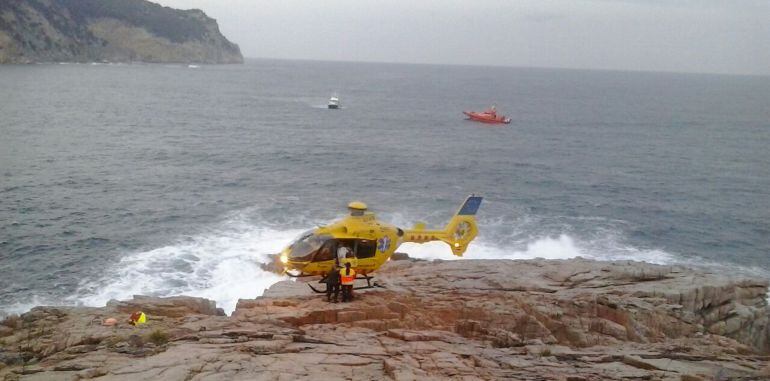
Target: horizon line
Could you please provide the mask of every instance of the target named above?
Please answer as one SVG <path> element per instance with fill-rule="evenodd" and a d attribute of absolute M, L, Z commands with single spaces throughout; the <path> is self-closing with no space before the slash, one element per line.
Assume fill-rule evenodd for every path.
<path fill-rule="evenodd" d="M 659 74 L 709 75 L 720 76 L 759 77 L 765 78 L 770 77 L 770 73 L 765 74 L 751 73 L 735 73 L 687 71 L 665 70 L 628 69 L 606 68 L 583 68 L 551 66 L 498 65 L 492 64 L 471 64 L 449 63 L 406 62 L 402 61 L 351 60 L 339 59 L 294 58 L 270 57 L 262 57 L 244 56 L 244 60 L 263 60 L 286 61 L 322 62 L 343 63 L 380 64 L 405 65 L 440 66 L 463 67 L 496 68 L 530 69 L 547 70 L 590 71 L 642 73 Z"/>

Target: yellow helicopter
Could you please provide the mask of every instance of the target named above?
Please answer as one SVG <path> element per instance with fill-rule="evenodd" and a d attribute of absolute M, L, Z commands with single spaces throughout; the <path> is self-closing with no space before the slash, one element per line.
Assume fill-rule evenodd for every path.
<path fill-rule="evenodd" d="M 279 260 L 285 274 L 294 277 L 317 276 L 325 276 L 336 266 L 344 266 L 347 261 L 360 277 L 356 279 L 366 279 L 367 286 L 355 289 L 377 287 L 370 282 L 372 278 L 369 274 L 380 268 L 403 242 L 424 243 L 434 241 L 443 241 L 450 246 L 454 255 L 462 256 L 469 244 L 476 236 L 478 232 L 475 216 L 482 202 L 482 196 L 470 195 L 464 202 L 457 212 L 442 230 L 426 230 L 424 223 L 418 223 L 411 229 L 404 230 L 376 219 L 374 213 L 367 211 L 367 205 L 356 200 L 348 205 L 349 215 L 331 224 L 310 230 L 302 234 L 279 254 Z M 338 249 L 342 246 L 348 247 L 346 258 L 338 258 Z M 309 285 L 313 291 L 321 293 L 326 291 L 320 291 Z"/>

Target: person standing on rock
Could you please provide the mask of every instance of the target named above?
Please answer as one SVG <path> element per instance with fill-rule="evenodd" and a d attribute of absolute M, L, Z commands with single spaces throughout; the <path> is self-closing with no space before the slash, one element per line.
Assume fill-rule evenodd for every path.
<path fill-rule="evenodd" d="M 337 303 L 340 290 L 340 270 L 338 266 L 333 266 L 332 270 L 326 275 L 326 280 L 327 286 L 326 290 L 327 298 L 327 302 Z"/>
<path fill-rule="evenodd" d="M 342 285 L 342 302 L 348 302 L 352 300 L 352 291 L 356 273 L 351 267 L 350 262 L 346 262 L 344 269 L 340 270 L 340 281 Z"/>

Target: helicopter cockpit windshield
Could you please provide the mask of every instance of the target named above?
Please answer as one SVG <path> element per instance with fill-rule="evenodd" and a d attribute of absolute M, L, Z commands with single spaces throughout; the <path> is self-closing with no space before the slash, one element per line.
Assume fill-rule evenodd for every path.
<path fill-rule="evenodd" d="M 331 235 L 314 235 L 312 230 L 304 233 L 292 243 L 290 252 L 289 253 L 289 259 L 296 261 L 312 261 L 314 255 L 325 243 L 333 238 Z"/>

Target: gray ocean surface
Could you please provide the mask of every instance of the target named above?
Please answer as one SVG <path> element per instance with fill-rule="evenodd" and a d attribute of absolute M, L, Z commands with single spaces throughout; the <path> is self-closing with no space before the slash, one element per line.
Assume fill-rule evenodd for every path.
<path fill-rule="evenodd" d="M 101 305 L 111 298 L 126 298 L 134 294 L 170 295 L 183 294 L 210 297 L 230 311 L 238 298 L 253 297 L 281 277 L 261 271 L 258 265 L 302 231 L 341 216 L 348 201 L 364 200 L 381 218 L 405 227 L 422 220 L 439 228 L 471 192 L 486 197 L 479 213 L 480 235 L 467 252 L 466 258 L 568 258 L 576 256 L 610 260 L 635 259 L 658 263 L 694 265 L 770 278 L 770 77 L 449 66 L 265 60 L 252 60 L 232 66 L 54 64 L 0 67 L 0 313 L 21 312 L 37 304 Z M 507 126 L 492 126 L 466 121 L 460 111 L 485 108 L 493 103 L 513 121 Z M 452 258 L 448 246 L 404 245 L 401 250 L 423 258 Z M 340 95 L 343 110 L 327 110 L 324 105 L 333 91 Z"/>

